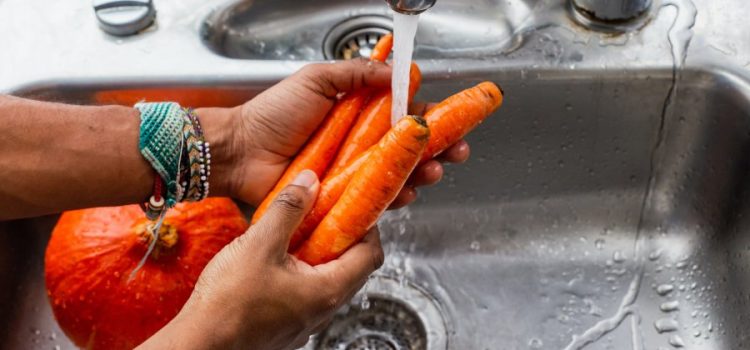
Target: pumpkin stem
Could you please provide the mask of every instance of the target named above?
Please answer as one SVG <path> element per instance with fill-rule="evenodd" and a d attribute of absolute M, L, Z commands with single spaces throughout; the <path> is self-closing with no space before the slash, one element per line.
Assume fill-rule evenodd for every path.
<path fill-rule="evenodd" d="M 165 253 L 178 243 L 178 236 L 177 227 L 172 225 L 165 221 L 162 224 L 159 230 L 158 240 L 151 254 L 153 258 L 158 258 L 163 253 Z M 144 222 L 136 226 L 135 233 L 143 240 L 147 247 L 153 241 L 154 237 L 151 232 L 155 223 L 148 221 L 150 222 Z"/>

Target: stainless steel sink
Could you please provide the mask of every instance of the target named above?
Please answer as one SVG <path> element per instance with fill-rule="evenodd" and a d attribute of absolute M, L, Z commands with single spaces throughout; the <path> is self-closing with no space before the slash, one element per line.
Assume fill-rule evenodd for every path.
<path fill-rule="evenodd" d="M 340 348 L 489 349 L 750 349 L 750 244 L 750 192 L 747 186 L 750 144 L 750 43 L 739 39 L 750 36 L 744 17 L 750 12 L 742 0 L 695 3 L 699 13 L 684 65 L 667 40 L 675 17 L 669 2 L 655 3 L 649 22 L 639 31 L 619 36 L 594 32 L 575 24 L 566 14 L 563 1 L 466 1 L 465 14 L 498 5 L 502 11 L 524 7 L 532 10 L 534 18 L 513 16 L 513 29 L 499 51 L 493 46 L 480 58 L 460 54 L 434 57 L 417 38 L 425 79 L 419 98 L 434 101 L 483 80 L 497 81 L 507 94 L 504 106 L 469 137 L 474 157 L 464 165 L 450 166 L 441 185 L 422 190 L 416 205 L 386 214 L 380 225 L 387 254 L 386 264 L 330 327 L 305 348 Z M 312 56 L 260 56 L 230 31 L 245 28 L 269 43 L 285 41 L 269 28 L 283 28 L 291 36 L 337 24 L 339 12 L 374 15 L 387 13 L 378 1 L 305 3 L 292 10 L 264 1 L 246 2 L 244 6 L 193 0 L 160 8 L 161 28 L 118 44 L 107 36 L 92 40 L 92 46 L 109 50 L 82 49 L 81 55 L 68 54 L 60 58 L 71 67 L 20 64 L 21 58 L 7 58 L 17 69 L 0 68 L 0 90 L 32 98 L 77 103 L 131 102 L 122 96 L 142 95 L 152 99 L 177 99 L 185 105 L 233 105 L 249 98 L 311 59 L 322 59 L 322 48 L 311 46 Z M 0 348 L 18 349 L 72 348 L 50 314 L 43 286 L 43 253 L 55 216 L 0 224 Z M 459 2 L 444 0 L 426 14 L 423 28 L 430 28 L 429 15 L 450 17 Z M 131 50 L 143 53 L 157 68 L 120 58 Z M 174 50 L 195 54 L 164 72 Z M 0 24 L 5 22 L 3 6 L 23 12 L 22 0 L 0 1 Z M 208 21 L 217 31 L 208 34 L 209 51 L 199 38 Z M 122 63 L 110 69 L 90 61 L 92 57 Z M 177 19 L 187 15 L 194 4 L 201 14 L 183 22 Z M 96 27 L 85 27 L 80 35 L 95 39 Z M 460 39 L 436 36 L 438 40 L 461 47 Z M 255 20 L 260 7 L 265 15 L 261 24 Z M 90 62 L 89 69 L 70 68 Z M 48 11 L 61 10 L 53 1 Z"/>
<path fill-rule="evenodd" d="M 202 40 L 217 54 L 235 58 L 273 60 L 318 60 L 338 58 L 332 49 L 341 41 L 352 40 L 346 33 L 358 31 L 361 36 L 378 34 L 381 28 L 392 29 L 390 9 L 380 0 L 359 1 L 354 7 L 351 1 L 337 0 L 322 2 L 301 2 L 293 0 L 261 0 L 257 1 L 230 1 L 213 11 L 201 27 Z M 437 2 L 435 7 L 422 14 L 416 40 L 420 43 L 415 53 L 415 58 L 476 57 L 485 57 L 498 54 L 504 49 L 511 46 L 512 33 L 532 11 L 533 1 L 511 1 L 497 0 L 468 2 L 457 0 L 443 0 Z"/>

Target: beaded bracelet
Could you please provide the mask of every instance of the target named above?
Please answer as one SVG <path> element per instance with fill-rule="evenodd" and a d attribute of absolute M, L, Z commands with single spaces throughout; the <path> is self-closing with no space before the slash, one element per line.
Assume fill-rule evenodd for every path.
<path fill-rule="evenodd" d="M 186 115 L 193 127 L 197 138 L 198 139 L 196 147 L 200 153 L 197 159 L 199 163 L 198 170 L 197 188 L 194 189 L 195 193 L 195 196 L 193 200 L 200 200 L 206 198 L 209 192 L 209 184 L 208 179 L 211 173 L 211 163 L 210 144 L 205 141 L 202 128 L 198 117 L 194 110 L 189 108 L 184 109 Z"/>
<path fill-rule="evenodd" d="M 155 172 L 153 190 L 152 194 L 144 203 L 140 203 L 140 206 L 149 220 L 154 221 L 158 219 L 165 210 L 165 205 L 166 203 L 163 196 L 163 182 L 159 174 Z"/>
<path fill-rule="evenodd" d="M 200 159 L 202 152 L 198 147 L 201 141 L 192 120 L 183 109 L 182 117 L 184 118 L 185 122 L 183 129 L 183 133 L 186 145 L 183 160 L 187 166 L 184 170 L 186 175 L 183 179 L 182 186 L 186 189 L 185 200 L 192 201 L 196 200 L 199 194 L 200 178 Z"/>

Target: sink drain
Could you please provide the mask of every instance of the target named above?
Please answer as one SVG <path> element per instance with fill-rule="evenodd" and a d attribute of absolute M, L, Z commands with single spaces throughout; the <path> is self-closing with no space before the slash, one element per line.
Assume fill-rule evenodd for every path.
<path fill-rule="evenodd" d="M 316 347 L 317 350 L 335 349 L 358 350 L 426 350 L 426 332 L 424 326 L 417 315 L 402 304 L 393 300 L 377 297 L 371 297 L 369 307 L 365 309 L 358 305 L 351 306 L 347 312 L 336 316 L 332 324 L 321 336 Z"/>
<path fill-rule="evenodd" d="M 427 294 L 418 288 L 407 283 L 400 283 L 390 278 L 376 276 L 369 281 L 366 293 L 369 301 L 369 307 L 363 308 L 360 302 L 361 295 L 350 305 L 339 312 L 329 327 L 321 333 L 315 336 L 304 349 L 327 350 L 442 350 L 447 348 L 447 334 L 444 320 L 437 306 Z"/>
<path fill-rule="evenodd" d="M 324 40 L 323 49 L 323 53 L 327 59 L 348 59 L 360 57 L 369 57 L 373 48 L 379 39 L 392 31 L 392 22 L 389 18 L 380 16 L 361 16 L 344 21 L 333 27 Z"/>

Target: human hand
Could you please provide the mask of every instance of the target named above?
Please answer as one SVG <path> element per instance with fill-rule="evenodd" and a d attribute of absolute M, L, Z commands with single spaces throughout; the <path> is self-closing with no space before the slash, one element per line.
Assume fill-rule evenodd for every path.
<path fill-rule="evenodd" d="M 260 94 L 240 107 L 229 110 L 232 123 L 222 128 L 231 130 L 231 143 L 223 153 L 228 153 L 227 172 L 217 171 L 221 173 L 218 186 L 228 193 L 214 192 L 229 195 L 255 205 L 261 202 L 277 181 L 291 160 L 322 121 L 334 104 L 338 94 L 366 87 L 381 88 L 390 86 L 391 67 L 383 63 L 360 60 L 349 60 L 335 63 L 311 64 Z M 406 205 L 416 198 L 415 187 L 435 184 L 442 177 L 443 169 L 439 161 L 462 162 L 469 157 L 469 147 L 463 140 L 441 154 L 438 161 L 429 161 L 415 170 L 412 178 L 393 203 L 392 208 Z M 424 104 L 413 105 L 412 113 L 423 114 L 429 106 Z M 197 110 L 198 114 L 228 113 L 215 109 Z M 213 131 L 208 129 L 205 134 L 210 137 Z"/>
<path fill-rule="evenodd" d="M 211 260 L 202 273 L 190 298 L 175 319 L 142 345 L 142 349 L 202 349 L 206 348 L 269 349 L 294 349 L 303 346 L 310 335 L 323 329 L 332 318 L 336 310 L 350 299 L 365 283 L 369 275 L 383 264 L 383 253 L 377 231 L 373 229 L 362 242 L 354 246 L 338 259 L 322 265 L 311 266 L 286 253 L 291 235 L 311 206 L 318 191 L 319 183 L 313 171 L 303 171 L 292 184 L 283 190 L 260 221 L 224 248 Z"/>

